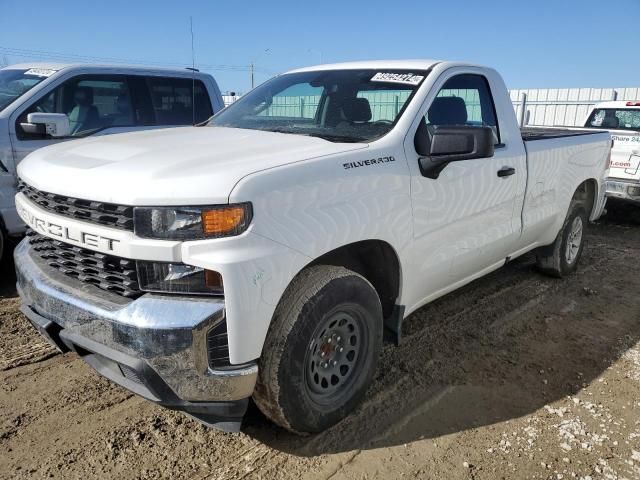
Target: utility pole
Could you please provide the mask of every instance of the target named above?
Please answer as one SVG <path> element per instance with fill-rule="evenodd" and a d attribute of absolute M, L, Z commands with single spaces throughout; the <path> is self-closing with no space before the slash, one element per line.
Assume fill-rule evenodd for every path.
<path fill-rule="evenodd" d="M 250 76 L 251 88 L 252 90 L 255 86 L 255 65 L 258 59 L 268 52 L 270 52 L 270 48 L 267 48 L 262 51 L 259 54 L 254 60 L 252 60 L 249 66 L 250 72 Z"/>

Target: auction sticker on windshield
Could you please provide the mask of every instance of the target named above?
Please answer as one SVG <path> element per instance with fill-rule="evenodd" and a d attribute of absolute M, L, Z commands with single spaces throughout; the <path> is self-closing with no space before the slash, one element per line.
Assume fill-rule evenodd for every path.
<path fill-rule="evenodd" d="M 379 82 L 396 83 L 412 85 L 418 85 L 424 78 L 424 76 L 418 75 L 411 73 L 389 73 L 379 72 L 374 75 L 371 79 L 372 82 Z"/>
<path fill-rule="evenodd" d="M 35 68 L 31 68 L 24 73 L 24 75 L 28 75 L 42 77 L 48 77 L 52 75 L 57 71 L 52 69 Z"/>

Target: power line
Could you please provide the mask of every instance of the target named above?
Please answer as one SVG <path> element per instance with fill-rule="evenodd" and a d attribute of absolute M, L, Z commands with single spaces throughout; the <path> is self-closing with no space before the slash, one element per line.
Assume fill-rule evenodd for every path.
<path fill-rule="evenodd" d="M 16 57 L 36 59 L 45 59 L 61 61 L 72 61 L 92 63 L 102 62 L 107 63 L 137 64 L 142 65 L 174 67 L 188 67 L 190 63 L 184 62 L 153 61 L 138 59 L 130 59 L 115 57 L 102 57 L 41 50 L 25 49 L 0 46 L 0 53 Z M 197 64 L 200 68 L 213 71 L 232 71 L 245 72 L 250 71 L 251 66 L 219 64 Z M 261 71 L 269 73 L 266 69 Z"/>

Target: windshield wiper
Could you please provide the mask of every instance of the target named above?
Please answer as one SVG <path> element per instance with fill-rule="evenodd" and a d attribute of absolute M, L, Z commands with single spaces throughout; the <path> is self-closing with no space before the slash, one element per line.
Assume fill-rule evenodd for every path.
<path fill-rule="evenodd" d="M 336 143 L 357 143 L 367 140 L 363 138 L 346 136 L 327 133 L 311 132 L 297 130 L 293 130 L 281 128 L 258 128 L 255 130 L 295 135 L 301 135 L 324 139 L 325 140 Z"/>
<path fill-rule="evenodd" d="M 287 129 L 277 128 L 256 128 L 257 130 L 271 132 L 275 133 L 292 134 L 301 134 L 298 132 L 292 131 Z"/>
<path fill-rule="evenodd" d="M 315 132 L 299 131 L 284 129 L 264 129 L 264 130 L 273 132 L 277 133 L 281 133 L 299 135 L 308 136 L 322 139 L 333 142 L 354 143 L 360 142 L 364 140 L 363 138 L 340 135 L 333 134 L 327 133 Z"/>
<path fill-rule="evenodd" d="M 325 140 L 337 143 L 357 143 L 362 142 L 365 140 L 364 138 L 347 136 L 338 135 L 325 133 L 313 133 L 301 132 L 302 135 L 310 136 L 312 137 L 321 138 Z"/>

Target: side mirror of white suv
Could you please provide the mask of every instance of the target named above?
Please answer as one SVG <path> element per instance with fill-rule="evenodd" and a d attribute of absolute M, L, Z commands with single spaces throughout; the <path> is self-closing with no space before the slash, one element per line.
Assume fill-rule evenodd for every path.
<path fill-rule="evenodd" d="M 55 138 L 68 137 L 71 133 L 70 124 L 67 115 L 56 113 L 30 113 L 27 117 L 27 122 L 19 124 L 26 133 L 46 135 Z"/>

